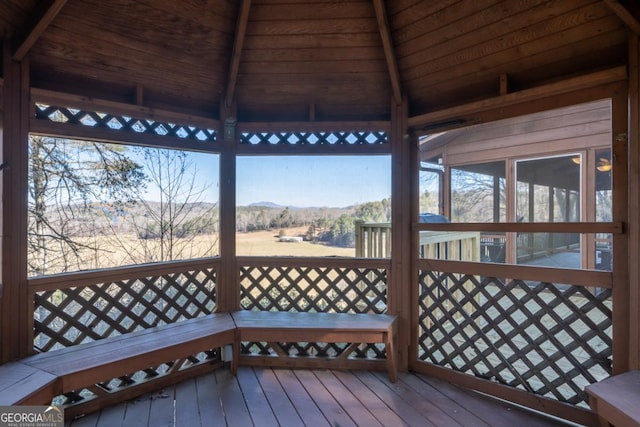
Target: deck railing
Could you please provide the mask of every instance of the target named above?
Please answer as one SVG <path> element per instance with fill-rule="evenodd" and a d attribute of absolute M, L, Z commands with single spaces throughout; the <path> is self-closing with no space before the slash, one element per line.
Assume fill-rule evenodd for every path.
<path fill-rule="evenodd" d="M 591 280 L 581 284 L 580 275 L 567 277 L 568 281 L 540 281 L 536 267 L 518 267 L 507 265 L 486 264 L 486 268 L 480 268 L 478 262 L 505 263 L 506 234 L 446 231 L 419 231 L 418 285 L 415 293 L 418 307 L 417 316 L 416 359 L 410 363 L 413 369 L 431 374 L 443 368 L 456 373 L 467 374 L 582 408 L 587 406 L 584 387 L 611 375 L 612 361 L 612 302 L 610 285 L 603 274 L 602 288 Z M 356 228 L 356 252 L 362 256 L 390 256 L 384 249 L 391 232 L 390 225 L 357 223 Z M 551 240 L 566 247 L 576 242 L 558 239 Z"/>
<path fill-rule="evenodd" d="M 72 273 L 31 278 L 29 285 L 33 306 L 33 342 L 35 351 L 50 351 L 169 323 L 184 321 L 214 312 L 216 308 L 217 283 L 220 260 L 216 258 Z M 259 310 L 364 313 L 385 313 L 387 308 L 387 284 L 390 260 L 337 259 L 333 258 L 243 257 L 237 259 L 241 308 Z M 55 399 L 57 404 L 80 403 L 104 394 L 110 394 L 143 384 L 152 379 L 174 375 L 187 369 L 199 372 L 212 362 L 219 362 L 222 358 L 215 348 L 186 359 L 180 367 L 164 364 L 124 375 L 88 389 L 78 390 Z M 293 356 L 338 357 L 350 347 L 345 343 L 288 343 L 284 347 Z M 352 356 L 364 362 L 385 357 L 383 345 L 365 344 L 349 350 Z M 258 352 L 266 355 L 273 351 L 267 343 L 243 343 L 242 350 L 245 354 Z"/>
<path fill-rule="evenodd" d="M 420 231 L 419 249 L 421 258 L 428 258 L 467 261 L 480 261 L 481 243 L 481 234 L 477 232 L 450 232 Z M 366 223 L 362 221 L 355 221 L 355 245 L 356 257 L 367 258 L 389 258 L 391 254 L 391 223 Z"/>
<path fill-rule="evenodd" d="M 241 308 L 252 310 L 332 312 L 341 313 L 385 313 L 387 309 L 387 283 L 389 275 L 390 264 L 388 260 L 337 258 L 289 258 L 239 257 L 238 262 L 240 276 Z M 350 347 L 349 343 L 287 343 L 284 347 L 291 357 L 338 357 Z M 383 345 L 366 344 L 354 349 L 351 356 L 363 361 L 385 357 Z M 267 355 L 275 351 L 266 342 L 242 343 L 241 350 L 244 354 L 258 353 Z"/>
<path fill-rule="evenodd" d="M 468 374 L 573 405 L 585 406 L 584 386 L 610 375 L 612 359 L 611 284 L 604 280 L 601 288 L 591 279 L 581 282 L 585 277 L 608 278 L 606 271 L 576 276 L 577 283 L 556 280 L 540 281 L 534 267 L 478 263 L 481 259 L 481 235 L 477 232 L 439 232 L 421 231 L 420 251 L 423 256 L 418 261 L 418 280 L 414 286 L 417 310 L 412 322 L 414 353 L 409 362 L 412 369 L 429 373 L 433 367 Z M 221 261 L 217 258 L 34 278 L 28 282 L 34 305 L 33 326 L 35 347 L 44 351 L 202 315 L 215 311 L 217 279 Z M 387 289 L 391 266 L 391 258 L 368 258 L 238 257 L 239 299 L 241 308 L 261 310 L 384 313 L 387 309 Z M 293 357 L 335 357 L 348 350 L 349 344 L 305 343 L 287 343 L 286 350 Z M 360 254 L 385 254 L 390 228 L 375 224 L 369 229 L 360 224 Z M 108 381 L 105 388 L 116 389 L 143 382 L 174 369 L 167 366 L 159 366 Z M 363 361 L 385 357 L 384 347 L 366 344 L 353 350 L 351 356 Z M 274 351 L 267 343 L 243 343 L 242 352 L 268 354 Z M 196 365 L 221 358 L 212 351 L 185 361 L 186 365 Z M 69 402 L 92 395 L 90 390 L 81 390 L 66 397 Z"/>
<path fill-rule="evenodd" d="M 217 273 L 220 262 L 216 259 L 203 259 L 194 261 L 185 261 L 45 276 L 29 279 L 29 288 L 33 305 L 33 346 L 36 351 L 49 351 L 139 330 L 207 315 L 215 311 L 216 307 Z M 109 380 L 88 389 L 78 390 L 56 398 L 56 404 L 78 403 L 146 384 L 149 380 L 162 378 L 189 370 L 195 374 L 210 368 L 211 363 L 220 361 L 221 357 L 216 348 L 185 358 L 179 366 L 169 365 L 165 363 Z"/>
<path fill-rule="evenodd" d="M 366 223 L 363 221 L 359 220 L 355 222 L 355 245 L 356 257 L 363 258 L 389 258 L 391 253 L 391 223 Z"/>
<path fill-rule="evenodd" d="M 612 301 L 610 288 L 596 288 L 591 284 L 570 284 L 535 280 L 537 266 L 524 269 L 517 278 L 504 279 L 518 273 L 509 265 L 492 265 L 484 271 L 496 270 L 487 276 L 464 273 L 478 268 L 475 264 L 455 265 L 446 261 L 420 260 L 418 289 L 418 314 L 417 361 L 412 368 L 433 373 L 432 367 L 419 365 L 425 363 L 486 379 L 524 391 L 582 407 L 587 407 L 587 397 L 583 391 L 585 386 L 610 376 L 612 367 Z"/>

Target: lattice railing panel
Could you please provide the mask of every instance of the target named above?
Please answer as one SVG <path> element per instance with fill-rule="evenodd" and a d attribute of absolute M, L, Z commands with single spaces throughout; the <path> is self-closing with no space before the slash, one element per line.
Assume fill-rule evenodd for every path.
<path fill-rule="evenodd" d="M 388 143 L 388 136 L 386 132 L 380 131 L 370 132 L 372 131 L 358 132 L 355 131 L 351 132 L 249 132 L 241 133 L 241 144 L 252 145 L 315 145 L 319 146 L 332 145 L 379 145 Z"/>
<path fill-rule="evenodd" d="M 53 106 L 42 104 L 36 104 L 36 119 L 86 126 L 90 127 L 146 134 L 157 136 L 167 136 L 185 140 L 207 143 L 216 141 L 217 131 L 213 129 L 178 124 L 131 117 L 83 110 L 67 107 Z"/>
<path fill-rule="evenodd" d="M 421 360 L 568 403 L 586 406 L 585 386 L 611 375 L 612 341 L 612 309 L 610 288 L 593 290 L 585 287 L 516 280 L 507 281 L 497 278 L 481 278 L 467 275 L 422 271 L 419 280 L 418 356 Z"/>
<path fill-rule="evenodd" d="M 54 290 L 40 291 L 35 294 L 34 325 L 35 330 L 34 347 L 42 352 L 61 347 L 66 347 L 125 333 L 205 315 L 214 312 L 216 305 L 216 271 L 212 268 L 184 272 L 101 283 L 88 286 Z"/>
<path fill-rule="evenodd" d="M 349 268 L 282 266 L 240 266 L 241 290 L 241 305 L 243 309 L 252 310 L 355 313 L 386 313 L 387 269 L 369 268 Z M 348 348 L 349 343 L 285 343 L 282 348 L 291 356 L 337 357 Z M 384 346 L 371 344 L 361 346 L 352 353 L 355 357 L 384 358 Z M 241 352 L 255 354 L 270 354 L 275 351 L 266 343 L 243 343 Z"/>

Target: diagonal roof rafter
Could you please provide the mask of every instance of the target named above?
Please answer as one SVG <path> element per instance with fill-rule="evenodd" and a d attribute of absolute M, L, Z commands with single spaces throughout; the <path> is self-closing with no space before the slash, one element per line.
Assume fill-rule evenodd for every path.
<path fill-rule="evenodd" d="M 622 0 L 604 0 L 604 3 L 627 25 L 636 35 L 640 35 L 640 6 L 632 0 L 629 3 Z"/>
<path fill-rule="evenodd" d="M 12 57 L 14 61 L 21 62 L 33 46 L 64 7 L 68 0 L 53 0 L 48 7 L 44 8 L 46 3 L 40 1 L 34 11 L 32 21 L 30 28 L 26 29 L 21 39 L 19 39 Z"/>
<path fill-rule="evenodd" d="M 384 0 L 373 0 L 374 7 L 379 29 L 390 79 L 391 83 L 394 100 L 396 104 L 400 104 L 402 101 L 402 89 L 398 65 L 390 30 L 386 8 Z"/>
<path fill-rule="evenodd" d="M 239 70 L 241 56 L 242 54 L 247 27 L 249 13 L 251 6 L 251 0 L 242 0 L 238 16 L 234 40 L 232 50 L 232 54 L 229 63 L 229 70 L 224 103 L 227 108 L 230 108 L 234 102 L 235 92 Z"/>

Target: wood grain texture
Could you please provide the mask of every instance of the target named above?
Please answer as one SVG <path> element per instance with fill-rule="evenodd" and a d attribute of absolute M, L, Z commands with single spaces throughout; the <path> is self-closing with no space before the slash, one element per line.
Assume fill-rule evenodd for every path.
<path fill-rule="evenodd" d="M 16 61 L 21 61 L 59 13 L 68 0 L 54 0 L 40 16 L 32 18 L 34 21 L 31 27 L 19 43 L 13 55 L 13 59 Z"/>
<path fill-rule="evenodd" d="M 196 319 L 165 325 L 59 350 L 34 355 L 22 360 L 27 365 L 42 370 L 62 379 L 62 391 L 78 390 L 109 378 L 114 378 L 153 366 L 192 355 L 205 350 L 235 343 L 235 325 L 229 313 L 207 315 Z"/>
<path fill-rule="evenodd" d="M 60 391 L 60 385 L 56 376 L 44 371 L 19 362 L 10 362 L 0 366 L 0 405 L 32 404 L 49 404 L 53 396 Z"/>
<path fill-rule="evenodd" d="M 629 131 L 629 179 L 633 182 L 640 182 L 640 38 L 633 35 L 630 39 L 630 56 L 629 103 L 629 118 L 630 122 Z M 629 209 L 630 213 L 629 220 L 630 225 L 629 236 L 630 241 L 629 248 L 629 259 L 640 259 L 640 188 L 632 185 L 629 196 Z M 630 289 L 630 301 L 640 301 L 640 263 L 630 263 L 629 280 L 632 285 Z M 640 369 L 640 328 L 636 328 L 635 334 L 630 336 L 630 369 Z M 640 304 L 631 305 L 630 322 L 635 325 L 640 324 Z"/>
<path fill-rule="evenodd" d="M 101 277 L 118 277 L 166 270 L 164 265 L 29 280 L 14 266 L 26 264 L 26 146 L 20 144 L 37 125 L 29 123 L 30 109 L 29 88 L 71 93 L 87 106 L 104 106 L 134 112 L 127 104 L 135 104 L 151 118 L 159 108 L 164 116 L 180 118 L 191 115 L 202 122 L 222 120 L 224 96 L 235 99 L 234 117 L 256 124 L 305 122 L 314 127 L 324 120 L 347 123 L 390 122 L 399 147 L 410 129 L 420 131 L 422 126 L 461 117 L 474 123 L 589 99 L 616 97 L 621 104 L 632 101 L 632 119 L 623 107 L 615 111 L 615 135 L 629 134 L 632 142 L 615 142 L 614 152 L 618 160 L 614 184 L 615 221 L 606 225 L 587 222 L 570 226 L 570 230 L 614 232 L 616 254 L 631 254 L 614 260 L 614 273 L 544 271 L 542 277 L 557 278 L 566 273 L 571 280 L 590 283 L 604 279 L 615 291 L 616 370 L 640 364 L 638 332 L 633 329 L 639 316 L 637 266 L 628 264 L 638 251 L 633 239 L 638 236 L 637 195 L 628 200 L 637 179 L 638 82 L 637 59 L 638 13 L 634 2 L 624 0 L 446 0 L 442 1 L 388 0 L 388 44 L 382 42 L 373 2 L 369 0 L 255 0 L 247 18 L 243 52 L 232 60 L 240 3 L 234 0 L 128 0 L 67 2 L 53 19 L 41 20 L 39 29 L 28 21 L 39 2 L 32 0 L 7 0 L 0 3 L 0 31 L 4 37 L 27 33 L 30 39 L 16 39 L 19 51 L 5 50 L 3 73 L 3 161 L 13 165 L 2 172 L 3 199 L 2 266 L 2 362 L 24 355 L 31 348 L 31 298 L 34 290 L 79 285 Z M 394 226 L 398 235 L 393 262 L 385 262 L 393 284 L 391 305 L 407 318 L 414 263 L 410 235 L 423 228 L 410 229 L 413 202 L 417 197 L 406 174 L 413 160 L 402 147 L 392 153 L 397 172 L 393 188 Z M 551 139 L 537 147 L 544 154 L 556 154 L 559 149 L 580 151 L 603 144 L 603 122 L 571 137 L 561 129 L 537 129 L 536 136 Z M 221 260 L 205 262 L 224 264 L 222 306 L 237 308 L 236 262 L 261 262 L 255 259 L 236 259 L 234 243 L 225 243 Z M 229 238 L 233 233 L 234 177 L 221 203 L 227 211 L 224 222 Z M 518 150 L 502 136 L 486 146 L 513 156 Z M 269 153 L 262 147 L 241 154 L 314 154 L 310 151 L 276 148 Z M 271 264 L 320 265 L 325 261 L 296 259 L 265 261 Z M 389 78 L 390 51 L 398 57 L 398 78 Z M 406 90 L 404 110 L 396 110 L 389 100 Z M 512 231 L 543 230 L 536 225 L 505 224 Z M 496 82 L 500 75 L 509 75 L 509 88 L 501 92 Z M 238 149 L 227 150 L 223 161 L 233 163 Z M 331 260 L 330 265 L 354 265 L 358 260 Z M 383 149 L 366 147 L 360 152 L 379 155 Z M 25 62 L 19 71 L 13 62 L 14 53 Z M 502 272 L 534 274 L 511 266 Z M 384 424 L 400 422 L 398 414 L 385 418 Z M 451 151 L 462 162 L 463 145 Z M 132 142 L 146 145 L 158 142 L 140 138 Z M 224 166 L 225 177 L 234 173 L 234 166 Z M 631 98 L 625 86 L 631 71 Z M 60 129 L 38 129 L 70 136 Z M 628 39 L 628 29 L 635 31 L 636 41 Z M 237 62 L 237 71 L 229 73 L 230 63 Z M 93 134 L 93 138 L 108 139 L 112 136 Z M 113 417 L 121 424 L 125 413 Z M 402 324 L 403 334 L 410 330 L 410 325 Z M 566 125 L 573 130 L 582 125 L 575 123 Z M 51 11 L 65 2 L 56 0 Z"/>
<path fill-rule="evenodd" d="M 585 390 L 590 397 L 590 405 L 595 412 L 601 417 L 613 425 L 628 426 L 640 426 L 640 406 L 637 405 L 640 400 L 640 371 L 634 370 L 610 377 L 599 382 L 586 387 Z"/>
<path fill-rule="evenodd" d="M 238 101 L 238 116 L 256 121 L 292 117 L 311 104 L 319 106 L 313 118 L 322 118 L 324 109 L 352 119 L 390 118 L 389 96 L 398 102 L 406 89 L 413 110 L 422 113 L 443 105 L 463 104 L 483 96 L 497 94 L 496 77 L 507 73 L 517 89 L 550 79 L 566 78 L 577 72 L 625 63 L 626 57 L 625 27 L 637 25 L 637 11 L 622 1 L 569 0 L 472 0 L 432 2 L 399 1 L 375 3 L 367 0 L 331 1 L 253 2 L 250 11 L 234 1 L 186 1 L 179 7 L 170 1 L 116 1 L 108 4 L 94 0 L 81 3 L 54 1 L 55 19 L 43 19 L 38 30 L 27 23 L 35 2 L 5 2 L 0 7 L 0 30 L 3 34 L 24 33 L 32 35 L 18 52 L 21 58 L 28 50 L 35 79 L 41 87 L 74 92 L 78 86 L 69 83 L 90 77 L 107 89 L 103 92 L 111 101 L 120 98 L 123 85 L 135 96 L 138 85 L 145 86 L 144 105 L 164 106 L 177 112 L 186 108 L 207 117 L 227 97 Z M 383 69 L 386 79 L 374 78 L 375 84 L 349 92 L 349 85 L 340 85 L 346 74 L 352 74 L 356 81 L 368 81 Z M 305 91 L 296 88 L 297 77 L 315 72 L 316 78 Z M 294 85 L 281 85 L 261 78 L 273 74 L 283 74 Z M 245 38 L 233 37 L 238 30 Z M 297 116 L 309 120 L 309 114 Z"/>
<path fill-rule="evenodd" d="M 324 313 L 308 312 L 287 312 L 240 310 L 232 313 L 233 319 L 238 329 L 238 337 L 239 341 L 260 342 L 267 342 L 276 347 L 276 357 L 245 356 L 241 358 L 240 364 L 249 362 L 253 359 L 260 359 L 264 365 L 275 366 L 280 362 L 287 366 L 309 367 L 328 366 L 344 369 L 348 367 L 356 368 L 359 364 L 363 369 L 368 360 L 359 361 L 348 359 L 349 349 L 343 357 L 331 358 L 289 358 L 287 353 L 277 349 L 279 343 L 288 342 L 364 343 L 381 343 L 385 345 L 386 353 L 386 367 L 391 382 L 396 382 L 398 365 L 396 351 L 398 329 L 397 316 L 381 314 Z"/>
<path fill-rule="evenodd" d="M 558 426 L 558 422 L 476 393 L 472 393 L 434 378 L 410 374 L 402 375 L 402 384 L 391 386 L 385 377 L 365 372 L 347 372 L 320 370 L 308 372 L 243 367 L 236 378 L 229 377 L 226 371 L 218 371 L 188 380 L 184 383 L 167 387 L 162 392 L 142 398 L 151 400 L 152 410 L 148 421 L 142 420 L 140 425 L 161 426 L 180 426 L 185 424 L 163 421 L 157 424 L 151 422 L 160 419 L 153 414 L 153 408 L 162 405 L 176 411 L 176 420 L 187 420 L 194 426 L 225 425 L 236 425 L 236 407 L 245 407 L 251 410 L 255 388 L 263 391 L 261 417 L 244 418 L 245 426 L 294 425 L 327 425 L 352 425 L 383 426 L 435 425 L 428 420 L 435 414 L 449 413 L 448 423 L 440 425 L 509 426 L 515 425 Z M 128 411 L 140 403 L 139 399 L 105 409 L 100 412 L 69 422 L 68 427 L 105 426 L 121 425 Z M 221 399 L 225 390 L 236 388 L 232 399 Z M 410 402 L 402 403 L 403 396 L 409 396 Z M 419 402 L 427 396 L 432 400 L 428 402 Z M 242 378 L 254 377 L 246 384 Z"/>

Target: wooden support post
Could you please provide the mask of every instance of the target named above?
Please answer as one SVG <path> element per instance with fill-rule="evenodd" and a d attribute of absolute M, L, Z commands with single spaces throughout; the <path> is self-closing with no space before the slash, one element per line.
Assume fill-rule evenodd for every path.
<path fill-rule="evenodd" d="M 404 371 L 408 370 L 408 360 L 414 356 L 408 354 L 410 340 L 409 331 L 415 329 L 415 317 L 412 313 L 412 305 L 411 290 L 415 287 L 416 278 L 412 268 L 412 259 L 416 251 L 411 245 L 411 222 L 417 219 L 417 214 L 411 209 L 413 201 L 417 201 L 417 185 L 418 179 L 414 176 L 417 172 L 417 144 L 411 144 L 407 137 L 407 126 L 408 108 L 406 97 L 401 104 L 392 103 L 391 131 L 392 161 L 392 240 L 391 273 L 388 282 L 388 313 L 398 315 L 400 324 L 397 350 L 400 370 Z"/>
<path fill-rule="evenodd" d="M 564 221 L 569 222 L 570 217 L 571 205 L 570 201 L 571 197 L 571 190 L 567 188 L 563 191 L 565 191 L 565 198 L 564 203 L 565 201 L 564 214 Z M 562 242 L 565 248 L 565 249 L 569 249 L 569 236 L 565 233 L 563 233 Z M 581 217 L 579 211 L 578 215 L 579 219 Z"/>
<path fill-rule="evenodd" d="M 594 149 L 592 149 L 582 152 L 582 161 L 580 165 L 582 169 L 582 179 L 581 186 L 583 194 L 580 195 L 581 204 L 580 207 L 581 211 L 579 217 L 581 221 L 592 222 L 596 222 L 596 157 Z M 582 268 L 595 269 L 595 234 L 583 234 L 581 240 L 581 252 Z"/>
<path fill-rule="evenodd" d="M 613 375 L 625 372 L 629 369 L 630 339 L 631 334 L 637 334 L 637 325 L 630 325 L 630 306 L 638 306 L 638 301 L 631 301 L 629 281 L 629 230 L 623 233 L 617 233 L 613 235 L 613 287 L 612 291 L 613 295 Z M 612 181 L 613 221 L 629 225 L 628 197 L 629 193 L 628 170 L 629 151 L 628 140 L 628 113 L 627 109 L 628 97 L 628 91 L 626 87 L 613 94 L 612 101 Z M 637 264 L 637 258 L 632 262 Z"/>
<path fill-rule="evenodd" d="M 236 154 L 239 137 L 235 115 L 235 105 L 231 108 L 227 108 L 222 102 L 220 108 L 221 130 L 219 135 L 222 142 L 222 150 L 220 156 L 220 250 L 221 265 L 217 285 L 218 298 L 217 303 L 217 311 L 232 311 L 239 308 L 239 277 L 236 259 L 236 213 L 235 209 L 236 201 Z"/>
<path fill-rule="evenodd" d="M 536 222 L 534 217 L 535 213 L 534 207 L 535 201 L 535 187 L 533 182 L 530 182 L 528 189 L 529 189 L 528 196 L 529 197 L 528 204 L 528 222 Z M 534 233 L 528 233 L 527 238 L 527 246 L 529 259 L 533 259 L 534 251 L 535 253 L 534 242 Z"/>
<path fill-rule="evenodd" d="M 500 176 L 494 176 L 493 179 L 493 222 L 500 222 Z"/>
<path fill-rule="evenodd" d="M 32 305 L 28 300 L 27 275 L 27 193 L 29 91 L 28 62 L 17 63 L 11 59 L 10 41 L 5 40 L 3 48 L 3 60 L 4 82 L 3 88 L 2 153 L 0 179 L 2 186 L 2 225 L 1 266 L 0 325 L 0 364 L 26 355 L 32 350 L 32 335 L 27 326 L 32 315 Z"/>
<path fill-rule="evenodd" d="M 547 221 L 551 223 L 555 222 L 554 212 L 555 208 L 554 200 L 555 198 L 555 191 L 553 186 L 548 186 L 548 217 Z M 548 248 L 552 250 L 555 248 L 555 233 L 549 233 Z"/>
<path fill-rule="evenodd" d="M 506 176 L 507 222 L 517 222 L 516 201 L 516 161 L 510 158 L 507 162 Z M 506 232 L 505 251 L 505 262 L 508 264 L 517 264 L 517 234 L 514 232 Z"/>
<path fill-rule="evenodd" d="M 631 304 L 629 318 L 629 327 L 631 334 L 629 340 L 629 368 L 639 370 L 640 366 L 640 321 L 640 266 L 637 261 L 640 257 L 640 188 L 638 184 L 640 180 L 640 36 L 631 34 L 629 42 L 629 140 L 628 144 L 629 150 L 629 182 L 634 184 L 629 186 L 629 227 L 628 231 L 629 243 L 628 251 L 629 267 L 629 300 Z M 619 254 L 614 251 L 614 257 Z"/>

